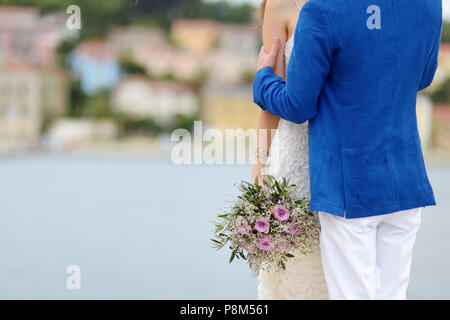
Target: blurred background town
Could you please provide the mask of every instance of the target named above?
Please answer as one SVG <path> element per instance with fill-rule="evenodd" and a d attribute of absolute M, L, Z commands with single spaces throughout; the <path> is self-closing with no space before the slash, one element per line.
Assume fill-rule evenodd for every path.
<path fill-rule="evenodd" d="M 224 130 L 228 128 L 255 128 L 257 109 L 252 102 L 251 87 L 261 40 L 259 24 L 256 13 L 257 0 L 0 0 L 0 298 L 95 298 L 99 299 L 116 298 L 255 298 L 257 281 L 251 278 L 245 264 L 227 266 L 226 252 L 216 254 L 207 242 L 211 232 L 210 222 L 222 207 L 224 198 L 233 192 L 233 183 L 250 177 L 250 166 L 174 166 L 167 155 L 171 145 L 170 134 L 176 128 L 192 129 L 194 120 L 202 120 L 205 126 Z M 437 75 L 433 85 L 418 97 L 418 122 L 431 179 L 439 205 L 424 213 L 424 227 L 419 237 L 410 290 L 410 298 L 450 298 L 450 256 L 445 244 L 449 242 L 450 181 L 450 24 L 445 22 Z M 79 265 L 83 273 L 82 290 L 70 291 L 65 286 L 67 265 Z M 69 28 L 67 22 L 76 12 L 68 9 L 72 4 L 80 7 L 81 30 Z"/>
<path fill-rule="evenodd" d="M 63 1 L 0 1 L 0 131 L 0 153 L 51 150 L 73 151 L 90 149 L 153 152 L 174 128 L 191 128 L 194 119 L 203 120 L 206 125 L 222 128 L 254 127 L 256 110 L 251 104 L 250 86 L 254 75 L 260 40 L 254 6 L 247 4 L 230 4 L 224 1 L 212 3 L 200 1 Z M 71 14 L 65 11 L 73 2 L 81 8 L 81 30 L 71 30 L 65 25 Z"/>
<path fill-rule="evenodd" d="M 69 151 L 90 150 L 153 153 L 167 138 L 168 134 L 176 128 L 192 128 L 193 119 L 202 120 L 205 125 L 218 128 L 254 128 L 256 121 L 256 110 L 252 105 L 250 85 L 253 79 L 260 38 L 254 2 L 159 0 L 146 1 L 116 0 L 109 1 L 25 0 L 1 0 L 0 12 L 0 154 L 35 151 Z M 450 26 L 445 24 L 439 69 L 434 85 L 418 101 L 419 124 L 425 149 L 440 157 L 448 156 L 450 148 Z M 81 30 L 70 30 L 66 23 L 72 13 L 66 11 L 72 3 L 81 8 Z"/>

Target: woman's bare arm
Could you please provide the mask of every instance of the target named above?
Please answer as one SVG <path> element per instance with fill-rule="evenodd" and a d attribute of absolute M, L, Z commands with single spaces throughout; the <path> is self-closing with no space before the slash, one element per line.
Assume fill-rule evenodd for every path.
<path fill-rule="evenodd" d="M 285 77 L 285 69 L 284 50 L 287 39 L 286 0 L 267 0 L 263 26 L 263 40 L 265 51 L 270 52 L 273 45 L 274 39 L 279 38 L 283 44 L 277 59 L 277 63 L 274 72 L 284 79 Z M 269 151 L 271 146 L 272 131 L 278 128 L 280 118 L 264 110 L 260 110 L 258 116 L 258 157 L 252 171 L 254 179 L 261 174 L 261 170 L 265 164 L 265 159 L 261 158 L 261 155 Z"/>

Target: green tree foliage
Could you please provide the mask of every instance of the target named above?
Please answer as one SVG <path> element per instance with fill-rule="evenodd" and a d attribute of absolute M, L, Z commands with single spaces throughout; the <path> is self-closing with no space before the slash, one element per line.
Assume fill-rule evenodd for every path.
<path fill-rule="evenodd" d="M 174 20 L 182 18 L 199 18 L 212 19 L 224 22 L 228 22 L 243 23 L 251 21 L 254 11 L 254 7 L 248 4 L 234 5 L 226 1 L 212 2 L 206 2 L 202 0 L 83 0 L 0 0 L 0 5 L 19 6 L 31 6 L 38 7 L 43 12 L 48 12 L 56 10 L 60 10 L 64 11 L 71 5 L 77 5 L 81 8 L 82 22 L 82 26 L 81 38 L 88 38 L 97 37 L 106 34 L 110 26 L 128 24 L 143 21 L 148 25 L 162 27 L 168 29 Z"/>
<path fill-rule="evenodd" d="M 450 101 L 450 79 L 447 79 L 439 88 L 430 95 L 434 103 L 441 104 L 448 104 Z"/>
<path fill-rule="evenodd" d="M 450 23 L 448 22 L 444 22 L 443 26 L 442 35 L 442 42 L 446 43 L 450 43 Z"/>
<path fill-rule="evenodd" d="M 188 18 L 208 18 L 224 22 L 247 23 L 251 20 L 255 10 L 254 7 L 248 4 L 237 5 L 233 5 L 226 1 L 222 1 L 210 3 L 206 3 L 201 0 L 192 0 L 184 3 L 181 7 L 182 16 Z"/>
<path fill-rule="evenodd" d="M 122 71 L 123 71 L 128 74 L 134 74 L 147 75 L 147 72 L 145 68 L 137 63 L 131 58 L 128 56 L 122 56 L 120 60 L 120 64 Z"/>
<path fill-rule="evenodd" d="M 130 5 L 130 1 L 124 0 L 40 0 L 0 0 L 0 5 L 17 6 L 33 6 L 39 8 L 43 13 L 58 10 L 64 11 L 71 5 L 77 5 L 81 8 L 82 26 L 82 31 L 80 34 L 82 38 L 90 38 L 104 35 L 108 30 L 111 25 L 125 24 L 130 22 L 133 9 Z"/>
<path fill-rule="evenodd" d="M 246 4 L 236 5 L 238 4 L 231 4 L 227 1 L 209 2 L 202 0 L 153 0 L 149 1 L 139 1 L 136 9 L 139 16 L 137 18 L 145 20 L 147 24 L 161 26 L 168 29 L 173 21 L 182 18 L 197 18 L 218 20 L 224 22 L 243 23 L 247 23 L 251 21 L 255 10 L 253 6 Z"/>

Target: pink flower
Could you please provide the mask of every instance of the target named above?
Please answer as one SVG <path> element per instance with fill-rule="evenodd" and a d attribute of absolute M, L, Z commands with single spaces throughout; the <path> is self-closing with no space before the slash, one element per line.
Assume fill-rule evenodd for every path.
<path fill-rule="evenodd" d="M 287 251 L 291 249 L 292 247 L 291 243 L 287 242 L 286 242 L 282 244 L 280 249 L 282 250 L 280 251 Z"/>
<path fill-rule="evenodd" d="M 290 215 L 290 213 L 288 209 L 281 205 L 277 205 L 273 210 L 273 214 L 276 219 L 280 221 L 285 221 L 289 219 Z"/>
<path fill-rule="evenodd" d="M 235 224 L 236 226 L 236 228 L 240 234 L 247 234 L 251 231 L 250 230 L 248 223 L 246 219 L 240 217 L 240 218 L 237 219 Z"/>
<path fill-rule="evenodd" d="M 259 245 L 259 249 L 263 250 L 264 251 L 271 251 L 275 248 L 274 247 L 272 243 L 273 239 L 271 236 L 266 235 L 260 240 Z"/>
<path fill-rule="evenodd" d="M 297 236 L 299 233 L 299 228 L 295 225 L 293 225 L 289 227 L 287 233 L 291 234 L 292 235 Z"/>
<path fill-rule="evenodd" d="M 255 223 L 255 229 L 260 232 L 263 233 L 268 233 L 270 229 L 270 225 L 268 221 L 264 217 L 260 217 Z"/>

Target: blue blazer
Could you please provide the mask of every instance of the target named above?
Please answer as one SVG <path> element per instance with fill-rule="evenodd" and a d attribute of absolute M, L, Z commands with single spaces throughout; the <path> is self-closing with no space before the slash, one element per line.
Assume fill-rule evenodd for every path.
<path fill-rule="evenodd" d="M 309 141 L 311 196 L 311 211 L 321 211 L 348 218 L 354 218 L 381 215 L 435 204 L 433 192 L 426 173 L 416 119 L 416 100 L 418 92 L 430 85 L 436 71 L 442 24 L 442 0 L 310 0 L 301 11 L 294 37 L 295 42 L 287 72 L 286 81 L 275 75 L 270 67 L 263 68 L 257 73 L 254 83 L 254 102 L 264 109 L 289 121 L 301 123 L 309 120 Z"/>

